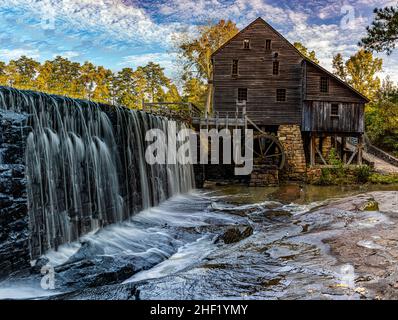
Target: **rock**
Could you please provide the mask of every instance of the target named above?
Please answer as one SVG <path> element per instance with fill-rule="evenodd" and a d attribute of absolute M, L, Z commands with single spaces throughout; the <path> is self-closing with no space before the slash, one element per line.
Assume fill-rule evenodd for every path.
<path fill-rule="evenodd" d="M 231 228 L 226 231 L 221 238 L 225 242 L 223 243 L 229 244 L 238 242 L 252 235 L 253 233 L 253 229 L 251 226 L 247 226 L 242 232 L 237 228 Z"/>
<path fill-rule="evenodd" d="M 379 205 L 377 201 L 373 199 L 371 199 L 359 207 L 359 210 L 362 211 L 379 211 Z"/>

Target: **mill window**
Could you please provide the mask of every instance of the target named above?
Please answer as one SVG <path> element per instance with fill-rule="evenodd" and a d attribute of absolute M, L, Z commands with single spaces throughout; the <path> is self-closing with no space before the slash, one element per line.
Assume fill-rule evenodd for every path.
<path fill-rule="evenodd" d="M 238 62 L 240 61 L 236 60 L 233 60 L 232 67 L 232 76 L 237 76 L 238 74 Z"/>
<path fill-rule="evenodd" d="M 249 39 L 245 39 L 243 42 L 243 48 L 246 49 L 250 49 L 250 40 Z"/>
<path fill-rule="evenodd" d="M 247 88 L 238 88 L 238 101 L 240 102 L 247 101 Z"/>
<path fill-rule="evenodd" d="M 339 116 L 339 105 L 337 104 L 331 104 L 331 116 L 335 116 L 333 117 Z"/>
<path fill-rule="evenodd" d="M 279 75 L 279 61 L 274 61 L 273 64 L 273 75 Z"/>
<path fill-rule="evenodd" d="M 329 79 L 326 77 L 321 77 L 320 80 L 320 92 L 324 93 L 328 93 L 329 91 Z"/>
<path fill-rule="evenodd" d="M 276 94 L 276 101 L 279 102 L 285 102 L 286 100 L 286 89 L 277 89 Z"/>
<path fill-rule="evenodd" d="M 265 45 L 265 49 L 266 51 L 270 51 L 271 49 L 271 40 L 269 39 L 267 39 Z"/>

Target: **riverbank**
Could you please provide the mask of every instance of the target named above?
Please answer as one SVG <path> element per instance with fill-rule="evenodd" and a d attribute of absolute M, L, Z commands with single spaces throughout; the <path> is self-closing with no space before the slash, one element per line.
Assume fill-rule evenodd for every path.
<path fill-rule="evenodd" d="M 129 223 L 105 229 L 84 239 L 83 246 L 71 250 L 60 259 L 60 254 L 51 253 L 47 258 L 55 263 L 55 290 L 51 299 L 222 299 L 383 299 L 398 298 L 395 293 L 397 285 L 395 267 L 398 257 L 397 247 L 398 235 L 398 186 L 359 186 L 355 187 L 337 186 L 328 187 L 288 185 L 277 188 L 247 188 L 235 186 L 217 187 L 169 200 L 160 206 L 138 214 Z M 14 280 L 13 287 L 9 285 L 8 297 L 12 288 L 14 298 L 23 297 L 28 279 L 37 285 L 40 278 L 32 275 L 24 279 Z M 225 235 L 237 234 L 239 230 L 239 238 L 233 239 Z M 43 291 L 29 295 L 35 297 L 48 293 Z M 0 287 L 0 296 L 4 287 L 4 282 Z"/>

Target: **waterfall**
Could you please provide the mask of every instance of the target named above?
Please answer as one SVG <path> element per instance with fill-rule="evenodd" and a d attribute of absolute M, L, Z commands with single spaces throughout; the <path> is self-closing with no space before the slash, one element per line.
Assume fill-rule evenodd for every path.
<path fill-rule="evenodd" d="M 76 240 L 81 236 L 109 224 L 120 222 L 127 219 L 137 212 L 159 203 L 176 194 L 186 192 L 193 187 L 193 174 L 191 165 L 148 165 L 144 158 L 146 147 L 145 134 L 148 129 L 160 129 L 167 133 L 170 120 L 143 112 L 81 100 L 29 91 L 21 91 L 0 86 L 0 108 L 10 110 L 28 115 L 31 129 L 26 141 L 25 159 L 30 227 L 30 248 L 32 258 L 36 258 L 49 249 L 56 249 L 59 245 Z M 184 124 L 176 123 L 178 129 L 184 128 Z"/>

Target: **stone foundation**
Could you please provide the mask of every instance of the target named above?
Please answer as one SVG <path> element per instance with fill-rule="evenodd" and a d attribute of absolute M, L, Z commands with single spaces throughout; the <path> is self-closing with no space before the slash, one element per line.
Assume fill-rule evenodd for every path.
<path fill-rule="evenodd" d="M 251 174 L 250 179 L 250 187 L 256 187 L 275 186 L 279 185 L 279 170 L 275 167 L 265 166 L 255 165 Z"/>
<path fill-rule="evenodd" d="M 293 180 L 304 180 L 306 173 L 306 162 L 303 143 L 300 126 L 296 125 L 280 125 L 278 131 L 278 137 L 285 150 L 286 158 L 285 168 L 283 169 L 281 173 L 286 179 Z"/>
<path fill-rule="evenodd" d="M 24 162 L 25 143 L 27 135 L 30 130 L 26 125 L 27 116 L 7 111 L 0 111 L 0 279 L 13 272 L 29 268 L 29 224 L 26 185 L 25 168 Z"/>
<path fill-rule="evenodd" d="M 332 147 L 332 138 L 330 137 L 324 137 L 322 141 L 322 154 L 326 161 L 329 158 L 329 154 Z"/>

